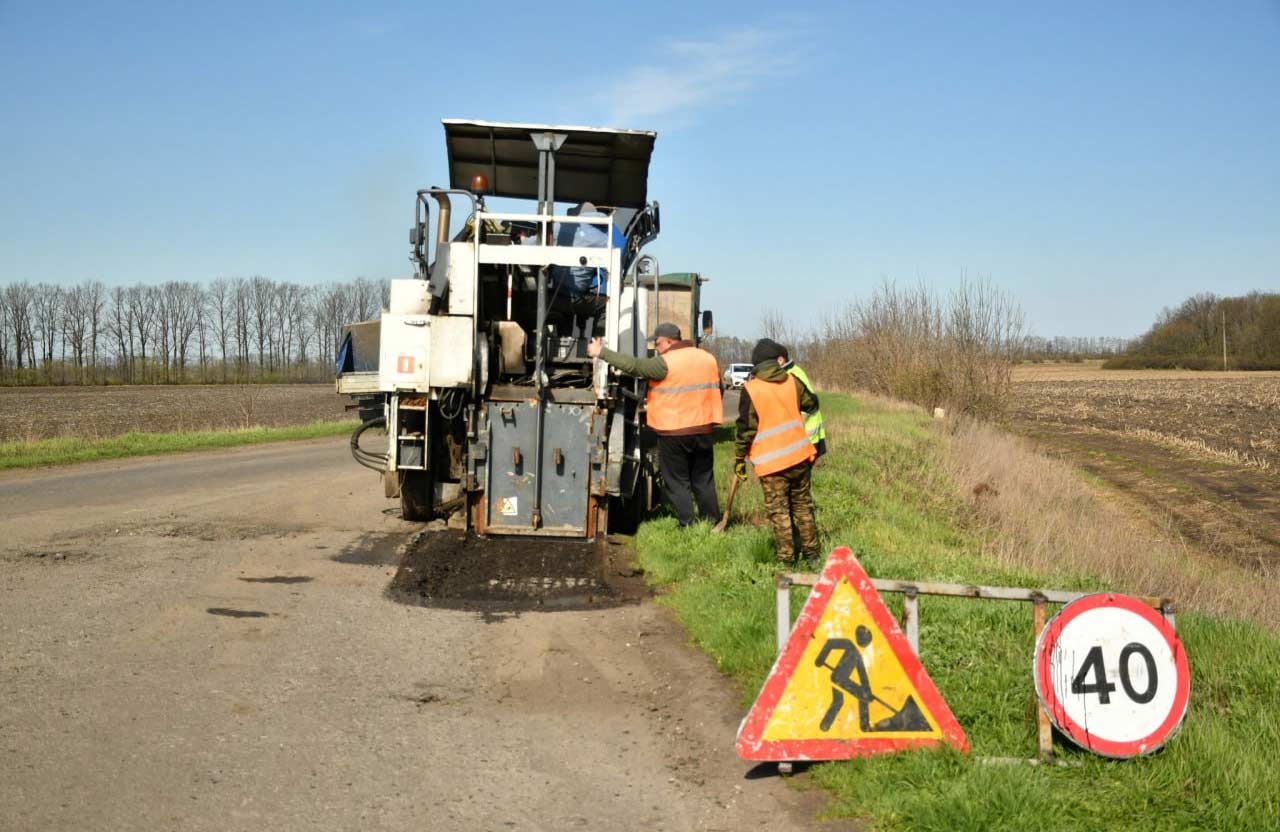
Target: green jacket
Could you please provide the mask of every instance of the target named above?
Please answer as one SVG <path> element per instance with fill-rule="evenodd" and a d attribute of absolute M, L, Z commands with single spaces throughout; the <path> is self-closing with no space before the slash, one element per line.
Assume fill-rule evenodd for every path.
<path fill-rule="evenodd" d="M 797 378 L 791 375 L 772 359 L 753 367 L 752 377 L 770 383 L 793 383 L 798 391 L 799 407 L 803 414 L 817 411 L 819 407 L 818 397 Z M 744 460 L 748 458 L 749 450 L 757 432 L 758 419 L 746 386 L 740 388 L 739 411 L 737 421 L 736 460 Z"/>
<path fill-rule="evenodd" d="M 598 357 L 624 374 L 641 377 L 653 381 L 660 381 L 666 378 L 668 370 L 665 360 L 659 355 L 648 357 L 634 357 L 603 347 Z M 676 349 L 682 346 L 692 346 L 691 342 L 683 341 L 671 348 Z"/>

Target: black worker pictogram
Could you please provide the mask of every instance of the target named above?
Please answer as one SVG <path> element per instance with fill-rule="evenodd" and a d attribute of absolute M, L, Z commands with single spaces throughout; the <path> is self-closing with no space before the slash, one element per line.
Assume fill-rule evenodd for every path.
<path fill-rule="evenodd" d="M 839 638 L 827 639 L 815 660 L 815 665 L 831 671 L 832 700 L 820 723 L 820 729 L 824 732 L 829 731 L 844 705 L 846 694 L 853 697 L 857 704 L 860 730 L 865 733 L 885 731 L 905 732 L 918 731 L 929 732 L 932 728 L 912 696 L 908 695 L 901 707 L 894 707 L 871 690 L 867 668 L 861 651 L 872 643 L 872 632 L 865 626 L 859 625 L 855 631 L 856 645 L 847 639 Z M 870 705 L 874 701 L 890 710 L 892 715 L 879 721 L 873 726 L 870 720 Z M 827 663 L 828 656 L 838 652 L 842 654 L 833 666 Z"/>

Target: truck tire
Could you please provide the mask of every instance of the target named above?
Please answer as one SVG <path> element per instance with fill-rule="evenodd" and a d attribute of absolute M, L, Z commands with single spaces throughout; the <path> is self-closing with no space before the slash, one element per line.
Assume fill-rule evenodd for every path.
<path fill-rule="evenodd" d="M 405 470 L 400 471 L 400 502 L 403 520 L 415 522 L 425 522 L 432 519 L 433 509 L 432 501 L 433 493 L 432 479 L 429 471 Z"/>

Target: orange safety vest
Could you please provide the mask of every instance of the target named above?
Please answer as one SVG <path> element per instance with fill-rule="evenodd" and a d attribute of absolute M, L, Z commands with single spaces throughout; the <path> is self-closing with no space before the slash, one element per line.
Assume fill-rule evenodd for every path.
<path fill-rule="evenodd" d="M 709 432 L 723 422 L 723 410 L 718 367 L 715 357 L 708 352 L 693 346 L 669 349 L 662 357 L 667 367 L 667 374 L 663 380 L 649 383 L 647 398 L 647 424 L 658 433 L 671 434 L 693 434 Z"/>
<path fill-rule="evenodd" d="M 789 375 L 784 383 L 773 383 L 753 378 L 746 382 L 745 387 L 758 418 L 757 432 L 751 445 L 749 454 L 757 477 L 770 475 L 815 458 L 816 451 L 808 436 L 799 406 L 799 395 L 794 379 Z"/>

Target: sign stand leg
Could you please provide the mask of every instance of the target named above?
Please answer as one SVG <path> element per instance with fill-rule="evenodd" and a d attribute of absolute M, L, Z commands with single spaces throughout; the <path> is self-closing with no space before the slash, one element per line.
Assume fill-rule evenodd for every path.
<path fill-rule="evenodd" d="M 1049 760 L 1053 759 L 1052 727 L 1047 714 L 1037 700 L 1033 699 L 1036 714 L 1037 728 L 1038 757 L 1043 760 Z M 1046 624 L 1046 602 L 1044 598 L 1038 598 L 1033 601 L 1033 641 L 1038 639 Z"/>
<path fill-rule="evenodd" d="M 908 587 L 904 594 L 903 609 L 903 628 L 913 652 L 918 656 L 920 652 L 919 639 L 919 627 L 918 592 L 915 587 Z"/>
<path fill-rule="evenodd" d="M 785 648 L 791 632 L 790 599 L 791 579 L 783 573 L 776 576 L 776 593 L 775 616 L 777 654 L 781 654 Z"/>

